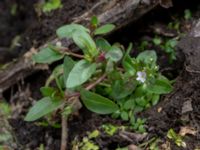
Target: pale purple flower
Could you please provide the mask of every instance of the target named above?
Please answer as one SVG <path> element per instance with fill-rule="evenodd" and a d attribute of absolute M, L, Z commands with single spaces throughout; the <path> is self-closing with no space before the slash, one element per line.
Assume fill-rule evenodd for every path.
<path fill-rule="evenodd" d="M 143 84 L 146 80 L 146 72 L 142 71 L 138 71 L 137 73 L 137 77 L 136 80 L 142 82 Z"/>

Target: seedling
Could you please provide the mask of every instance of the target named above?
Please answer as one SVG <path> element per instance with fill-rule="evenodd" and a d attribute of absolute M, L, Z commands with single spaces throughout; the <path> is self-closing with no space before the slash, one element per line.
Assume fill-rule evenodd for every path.
<path fill-rule="evenodd" d="M 172 63 L 175 59 L 176 61 L 176 55 L 175 48 L 177 44 L 177 39 L 173 38 L 175 39 L 166 39 L 162 40 L 160 37 L 157 37 L 153 38 L 152 42 L 155 44 L 153 45 L 160 46 L 163 51 L 168 54 L 169 58 L 169 63 Z"/>
<path fill-rule="evenodd" d="M 172 91 L 172 87 L 170 81 L 160 73 L 157 64 L 156 66 L 157 56 L 154 50 L 147 50 L 140 53 L 137 57 L 133 57 L 129 54 L 132 49 L 132 45 L 131 43 L 126 51 L 123 46 L 118 43 L 111 44 L 105 39 L 98 36 L 105 34 L 113 30 L 115 26 L 111 24 L 104 25 L 99 27 L 98 19 L 94 17 L 91 23 L 92 31 L 79 24 L 73 24 L 65 25 L 57 29 L 56 32 L 59 38 L 63 38 L 72 39 L 74 42 L 82 51 L 78 53 L 74 53 L 60 43 L 56 45 L 49 44 L 48 47 L 41 49 L 41 51 L 33 56 L 34 63 L 50 64 L 61 59 L 63 63 L 57 66 L 47 80 L 45 86 L 40 89 L 43 96 L 41 100 L 37 101 L 33 107 L 29 111 L 25 118 L 26 121 L 34 121 L 54 111 L 59 109 L 64 113 L 67 107 L 67 117 L 79 110 L 83 104 L 90 111 L 103 115 L 112 114 L 113 117 L 118 118 L 122 118 L 123 120 L 132 122 L 132 124 L 136 123 L 136 125 L 140 131 L 145 131 L 143 126 L 144 121 L 140 120 L 133 121 L 132 119 L 135 114 L 136 113 L 150 107 L 158 102 L 160 95 L 168 93 Z"/>
<path fill-rule="evenodd" d="M 39 11 L 37 12 L 41 13 L 41 11 L 45 13 L 48 13 L 54 10 L 59 9 L 63 7 L 61 0 L 46 0 L 39 2 L 35 5 L 36 11 Z"/>
<path fill-rule="evenodd" d="M 83 137 L 82 141 L 80 143 L 76 138 L 73 142 L 72 150 L 98 150 L 100 149 L 99 146 L 94 143 L 93 140 L 98 137 L 100 133 L 99 132 L 98 130 L 95 130 L 89 133 L 88 134 L 87 136 Z"/>
<path fill-rule="evenodd" d="M 181 136 L 176 133 L 173 129 L 170 129 L 167 134 L 167 137 L 173 141 L 174 141 L 176 145 L 180 147 L 184 147 L 185 148 L 186 147 L 186 143 L 184 142 Z"/>
<path fill-rule="evenodd" d="M 192 18 L 192 12 L 188 9 L 187 8 L 184 12 L 184 17 L 187 21 L 188 20 Z"/>
<path fill-rule="evenodd" d="M 105 131 L 104 132 L 111 136 L 112 136 L 118 131 L 120 127 L 112 125 L 113 124 L 105 124 L 101 126 L 103 127 L 101 128 Z"/>

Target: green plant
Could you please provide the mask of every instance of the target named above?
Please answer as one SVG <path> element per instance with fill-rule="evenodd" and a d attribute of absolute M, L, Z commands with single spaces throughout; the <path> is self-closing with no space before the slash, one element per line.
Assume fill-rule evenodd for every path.
<path fill-rule="evenodd" d="M 177 39 L 173 38 L 175 39 L 168 39 L 162 40 L 161 37 L 156 37 L 158 36 L 154 37 L 152 41 L 154 44 L 154 45 L 159 46 L 160 46 L 162 50 L 168 54 L 169 58 L 169 62 L 172 63 L 175 59 L 176 61 L 176 55 L 175 48 L 177 44 Z"/>
<path fill-rule="evenodd" d="M 62 6 L 61 0 L 45 0 L 44 4 L 43 2 L 42 5 L 42 11 L 45 12 L 52 12 L 50 11 L 55 10 L 63 7 Z"/>
<path fill-rule="evenodd" d="M 188 20 L 192 18 L 192 13 L 189 9 L 185 9 L 187 10 L 184 10 L 184 17 L 187 21 Z"/>
<path fill-rule="evenodd" d="M 103 123 L 102 128 L 106 134 L 111 135 L 109 136 L 113 136 L 118 130 L 122 128 L 122 127 L 117 126 L 110 124 L 104 124 Z"/>
<path fill-rule="evenodd" d="M 164 51 L 169 55 L 169 62 L 172 63 L 175 59 L 176 61 L 176 55 L 175 48 L 177 44 L 178 43 L 176 39 L 168 39 L 170 40 L 166 40 L 165 44 L 161 46 Z"/>
<path fill-rule="evenodd" d="M 174 141 L 177 146 L 182 147 L 186 147 L 186 144 L 183 140 L 181 136 L 176 133 L 173 129 L 170 129 L 167 134 L 167 137 L 173 141 Z"/>
<path fill-rule="evenodd" d="M 4 103 L 6 102 L 1 102 L 1 99 L 0 101 L 0 114 L 6 117 L 9 117 L 11 113 L 11 109 L 9 105 L 10 104 Z"/>
<path fill-rule="evenodd" d="M 100 133 L 99 132 L 98 130 L 94 130 L 94 131 L 88 133 L 88 135 L 82 138 L 83 139 L 79 142 L 76 138 L 72 143 L 73 143 L 72 150 L 98 150 L 100 149 L 99 146 L 94 143 L 93 140 L 98 137 Z"/>
<path fill-rule="evenodd" d="M 59 38 L 64 38 L 73 39 L 74 43 L 83 51 L 78 54 L 73 52 L 59 43 L 56 46 L 51 44 L 33 56 L 33 60 L 37 63 L 45 63 L 50 64 L 59 60 L 63 60 L 63 63 L 57 66 L 47 80 L 45 86 L 40 89 L 43 96 L 41 100 L 37 101 L 33 107 L 29 111 L 25 118 L 26 121 L 34 121 L 60 108 L 63 113 L 67 109 L 67 116 L 80 109 L 82 103 L 88 110 L 102 115 L 111 114 L 115 118 L 122 118 L 123 120 L 131 122 L 131 124 L 136 124 L 134 128 L 142 132 L 144 131 L 144 121 L 140 119 L 133 119 L 136 113 L 139 112 L 156 104 L 159 100 L 160 95 L 168 93 L 172 91 L 172 87 L 170 81 L 165 77 L 159 73 L 158 65 L 156 65 L 157 57 L 155 51 L 149 50 L 141 52 L 137 57 L 133 57 L 129 54 L 132 49 L 132 45 L 131 43 L 126 51 L 123 46 L 118 43 L 111 44 L 105 39 L 98 36 L 114 30 L 115 26 L 111 24 L 104 25 L 99 27 L 99 23 L 97 18 L 93 16 L 91 23 L 92 30 L 90 30 L 79 24 L 71 24 L 60 27 L 56 32 Z"/>
<path fill-rule="evenodd" d="M 146 50 L 147 47 L 149 43 L 147 42 L 149 41 L 142 41 L 139 46 L 140 47 L 138 47 L 140 51 L 142 51 Z"/>

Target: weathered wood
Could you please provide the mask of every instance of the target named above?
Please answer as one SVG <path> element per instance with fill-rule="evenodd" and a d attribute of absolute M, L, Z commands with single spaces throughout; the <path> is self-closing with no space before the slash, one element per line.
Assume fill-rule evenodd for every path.
<path fill-rule="evenodd" d="M 88 25 L 88 20 L 92 17 L 90 16 L 96 15 L 99 19 L 101 24 L 109 23 L 113 23 L 114 24 L 119 28 L 127 24 L 132 21 L 136 20 L 152 9 L 159 4 L 159 0 L 155 0 L 151 2 L 151 0 L 149 4 L 142 3 L 142 0 L 114 0 L 110 1 L 106 0 L 102 0 L 95 5 L 88 11 L 86 12 L 82 15 L 76 18 L 73 18 L 74 22 L 79 23 L 86 25 Z M 14 62 L 13 62 L 5 69 L 0 71 L 0 93 L 1 93 L 10 87 L 18 81 L 23 78 L 24 78 L 37 71 L 43 69 L 43 67 L 38 67 L 38 65 L 33 63 L 30 56 L 28 58 L 26 53 L 25 55 Z M 73 43 L 69 40 L 65 41 L 67 42 L 62 43 L 65 47 L 69 47 Z M 53 43 L 60 41 L 57 38 L 52 41 L 49 42 Z M 42 45 L 40 48 L 45 46 L 46 45 Z M 30 53 L 30 49 L 28 53 L 29 55 Z M 36 50 L 39 51 L 39 49 Z"/>

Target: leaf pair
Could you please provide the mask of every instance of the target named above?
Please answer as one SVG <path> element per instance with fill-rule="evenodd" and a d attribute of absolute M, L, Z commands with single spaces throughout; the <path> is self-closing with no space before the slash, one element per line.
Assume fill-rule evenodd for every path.
<path fill-rule="evenodd" d="M 92 57 L 96 56 L 98 53 L 95 42 L 94 42 L 89 33 L 90 31 L 88 29 L 81 25 L 75 24 L 71 24 L 69 25 L 65 25 L 57 29 L 56 34 L 57 32 L 58 37 L 63 38 L 72 38 L 76 45 L 81 49 L 82 49 L 84 54 Z"/>

